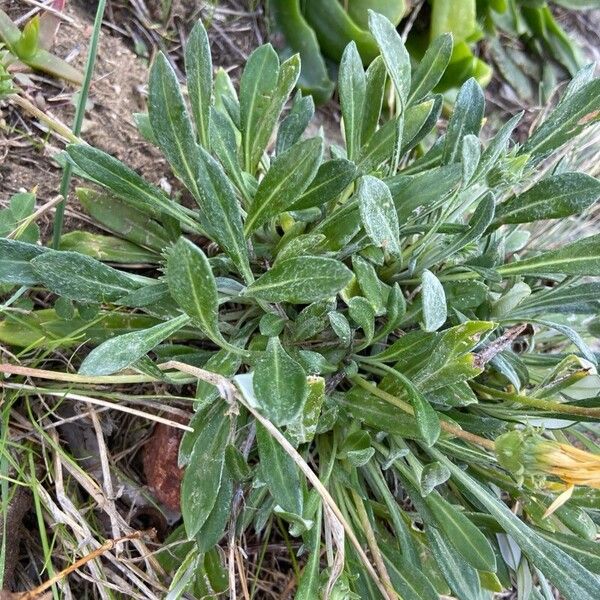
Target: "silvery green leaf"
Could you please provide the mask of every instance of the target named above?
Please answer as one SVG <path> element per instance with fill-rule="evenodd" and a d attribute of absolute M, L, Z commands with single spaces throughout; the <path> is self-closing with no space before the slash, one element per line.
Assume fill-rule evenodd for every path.
<path fill-rule="evenodd" d="M 402 104 L 406 104 L 409 91 L 411 87 L 411 68 L 409 55 L 399 34 L 391 23 L 386 17 L 369 9 L 369 29 L 376 41 L 386 66 L 388 73 Z"/>
<path fill-rule="evenodd" d="M 424 497 L 428 495 L 437 487 L 443 484 L 449 479 L 451 474 L 449 470 L 438 462 L 432 462 L 425 465 L 421 474 L 420 481 L 421 492 Z"/>
<path fill-rule="evenodd" d="M 535 256 L 518 261 L 514 261 L 503 265 L 497 268 L 498 273 L 504 276 L 510 276 L 520 274 L 536 274 L 540 275 L 549 274 L 582 275 L 600 275 L 600 233 L 584 238 L 555 250 L 546 251 Z"/>
<path fill-rule="evenodd" d="M 203 332 L 213 341 L 220 346 L 233 351 L 244 352 L 240 349 L 233 347 L 225 341 L 219 329 L 218 308 L 218 296 L 216 284 L 209 262 L 202 250 L 185 238 L 180 238 L 170 251 L 167 261 L 166 277 L 171 295 L 180 307 L 199 324 Z"/>
<path fill-rule="evenodd" d="M 374 335 L 374 331 L 375 311 L 371 303 L 365 298 L 361 296 L 355 296 L 349 300 L 348 307 L 348 311 L 350 318 L 362 328 L 365 338 L 362 345 L 366 346 L 370 343 Z"/>
<path fill-rule="evenodd" d="M 380 179 L 366 175 L 359 180 L 356 196 L 363 225 L 366 233 L 373 244 L 383 249 L 393 256 L 398 256 L 400 252 L 398 219 L 390 191 L 386 184 Z"/>
<path fill-rule="evenodd" d="M 312 96 L 303 96 L 299 89 L 295 97 L 291 110 L 281 122 L 278 129 L 276 145 L 276 154 L 279 155 L 299 141 L 302 135 L 308 126 L 314 114 L 315 107 Z"/>
<path fill-rule="evenodd" d="M 306 189 L 293 203 L 288 210 L 302 210 L 317 206 L 324 206 L 339 196 L 352 182 L 356 175 L 356 166 L 351 162 L 345 159 L 333 159 L 322 163 L 319 167 L 314 178 Z"/>
<path fill-rule="evenodd" d="M 581 213 L 594 204 L 600 197 L 600 181 L 584 173 L 568 172 L 555 175 L 542 179 L 524 192 L 505 201 L 497 207 L 493 226 L 497 227 L 504 224 L 526 223 L 549 219 L 557 219 Z"/>
<path fill-rule="evenodd" d="M 185 67 L 187 78 L 187 86 L 193 115 L 200 143 L 206 148 L 210 147 L 209 126 L 209 118 L 212 101 L 212 61 L 208 36 L 200 18 L 192 29 L 188 37 L 185 49 Z"/>
<path fill-rule="evenodd" d="M 288 425 L 296 419 L 303 409 L 308 393 L 306 374 L 300 365 L 286 353 L 277 337 L 270 337 L 265 354 L 257 362 L 254 369 L 253 388 L 262 413 L 277 426 Z"/>
<path fill-rule="evenodd" d="M 338 91 L 343 119 L 348 159 L 354 160 L 358 154 L 361 142 L 360 138 L 366 89 L 366 80 L 361 58 L 358 52 L 355 41 L 351 41 L 345 49 L 340 62 L 338 77 Z"/>
<path fill-rule="evenodd" d="M 363 114 L 360 137 L 362 146 L 368 142 L 376 130 L 379 122 L 385 92 L 386 72 L 385 64 L 380 54 L 371 63 L 367 69 L 366 74 L 365 99 L 363 106 Z"/>
<path fill-rule="evenodd" d="M 352 277 L 352 273 L 343 263 L 331 258 L 322 257 L 300 256 L 279 261 L 268 271 L 247 288 L 245 294 L 249 296 L 272 302 L 291 302 L 301 304 L 306 304 L 333 296 L 346 286 Z"/>
<path fill-rule="evenodd" d="M 474 174 L 477 169 L 480 158 L 481 151 L 479 138 L 475 135 L 471 134 L 467 134 L 462 140 L 461 153 L 461 159 L 463 175 L 463 185 L 466 186 L 470 183 Z"/>
<path fill-rule="evenodd" d="M 426 269 L 422 275 L 422 310 L 424 330 L 428 332 L 433 332 L 440 328 L 445 322 L 447 318 L 447 310 L 445 293 L 442 285 L 436 276 Z"/>
<path fill-rule="evenodd" d="M 230 420 L 226 413 L 227 409 L 225 403 L 221 401 L 214 403 L 203 421 L 198 423 L 199 432 L 193 447 L 188 464 L 185 470 L 181 489 L 182 513 L 185 529 L 189 538 L 194 537 L 207 521 L 216 503 L 222 483 L 224 472 L 224 458 L 230 427 Z"/>
<path fill-rule="evenodd" d="M 7 284 L 28 285 L 34 285 L 40 281 L 39 276 L 30 264 L 31 260 L 49 250 L 48 249 L 37 245 L 4 238 L 0 238 L 0 283 Z"/>
<path fill-rule="evenodd" d="M 303 512 L 303 493 L 297 466 L 291 458 L 265 428 L 258 422 L 256 428 L 256 434 L 260 464 L 260 471 L 261 477 L 265 482 L 275 502 L 283 511 L 297 515 L 302 516 Z"/>
<path fill-rule="evenodd" d="M 316 174 L 322 157 L 323 147 L 323 140 L 319 138 L 312 138 L 297 143 L 275 159 L 267 173 L 260 183 L 249 208 L 244 227 L 244 231 L 248 235 L 272 218 L 289 209 L 307 187 Z"/>
<path fill-rule="evenodd" d="M 412 75 L 412 80 L 410 92 L 407 102 L 409 105 L 417 103 L 426 97 L 435 87 L 443 75 L 452 55 L 453 41 L 451 33 L 444 33 L 433 40 L 427 49 L 417 68 Z"/>
<path fill-rule="evenodd" d="M 143 284 L 127 273 L 117 270 L 94 259 L 75 252 L 59 251 L 50 251 L 41 253 L 32 259 L 30 263 L 38 282 L 42 283 L 50 290 L 59 295 L 82 302 L 110 302 L 115 301 L 136 289 L 141 288 Z"/>
<path fill-rule="evenodd" d="M 463 138 L 468 134 L 478 135 L 481 128 L 484 111 L 485 102 L 483 92 L 480 86 L 473 77 L 466 82 L 461 87 L 454 107 L 454 111 L 448 123 L 443 154 L 443 163 L 448 164 L 457 161 Z"/>
<path fill-rule="evenodd" d="M 80 366 L 79 373 L 83 375 L 109 375 L 126 368 L 145 355 L 164 340 L 175 333 L 189 322 L 189 317 L 181 315 L 169 321 L 141 330 L 121 335 L 107 340 L 88 354 Z"/>
<path fill-rule="evenodd" d="M 286 427 L 286 434 L 297 444 L 309 443 L 313 440 L 316 433 L 325 397 L 325 380 L 321 377 L 310 376 L 307 380 L 308 386 L 308 395 L 304 404 L 304 408 L 298 419 Z"/>

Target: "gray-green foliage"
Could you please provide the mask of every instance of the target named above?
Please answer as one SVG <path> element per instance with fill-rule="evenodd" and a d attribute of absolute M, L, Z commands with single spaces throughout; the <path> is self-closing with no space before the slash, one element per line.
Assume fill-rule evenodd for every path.
<path fill-rule="evenodd" d="M 192 209 L 146 181 L 117 160 L 90 146 L 68 146 L 67 155 L 79 174 L 104 190 L 79 192 L 85 210 L 107 231 L 138 248 L 149 266 L 143 277 L 86 256 L 93 238 L 78 238 L 75 252 L 46 250 L 35 244 L 35 230 L 18 239 L 0 239 L 0 284 L 39 287 L 61 298 L 55 311 L 46 308 L 18 315 L 18 323 L 36 323 L 36 344 L 44 344 L 66 301 L 95 306 L 120 317 L 118 334 L 89 352 L 83 348 L 71 359 L 85 374 L 102 375 L 130 367 L 144 372 L 170 354 L 169 340 L 193 340 L 205 353 L 179 354 L 179 359 L 235 380 L 248 404 L 279 428 L 320 477 L 363 546 L 374 543 L 394 589 L 405 598 L 454 597 L 473 600 L 510 587 L 518 573 L 540 571 L 569 600 L 593 600 L 598 597 L 596 547 L 562 511 L 542 518 L 555 493 L 538 478 L 513 479 L 498 465 L 490 442 L 510 428 L 597 419 L 597 387 L 575 396 L 570 386 L 590 377 L 597 357 L 584 321 L 599 310 L 600 235 L 591 235 L 559 247 L 522 233 L 539 221 L 566 218 L 592 207 L 600 195 L 598 181 L 561 162 L 549 171 L 542 162 L 595 120 L 600 109 L 599 81 L 584 72 L 522 145 L 509 140 L 519 115 L 485 143 L 480 140 L 485 97 L 474 79 L 464 83 L 444 135 L 437 129 L 442 100 L 432 91 L 448 63 L 437 56 L 450 39 L 437 40 L 426 65 L 411 80 L 409 59 L 401 39 L 384 17 L 372 14 L 370 24 L 383 53 L 365 73 L 353 45 L 344 54 L 339 75 L 345 149 L 305 132 L 313 107 L 298 95 L 277 133 L 277 123 L 300 71 L 297 55 L 282 64 L 269 44 L 253 51 L 240 81 L 239 97 L 224 72 L 212 83 L 206 32 L 196 24 L 186 53 L 187 99 L 168 61 L 159 55 L 151 68 L 148 117 L 138 117 L 198 206 Z M 197 414 L 181 445 L 181 465 L 187 465 L 181 502 L 186 534 L 207 557 L 229 528 L 239 534 L 279 519 L 310 555 L 299 581 L 300 598 L 315 597 L 333 571 L 350 597 L 379 598 L 381 592 L 348 541 L 341 570 L 319 558 L 332 518 L 289 454 L 244 407 L 219 400 L 226 390 L 202 381 L 197 387 Z M 570 507 L 599 523 L 600 492 L 590 489 L 574 494 Z M 381 116 L 382 86 L 389 78 L 400 105 L 400 116 L 386 123 Z M 32 208 L 15 201 L 1 217 L 5 237 Z M 507 560 L 496 534 L 508 534 L 526 555 L 517 566 Z M 0 324 L 0 341 L 18 346 L 29 342 L 15 334 L 16 319 L 9 314 Z M 529 321 L 534 325 L 513 344 L 511 326 Z M 232 500 L 245 493 L 247 504 L 231 513 Z M 109 338 L 88 333 L 91 344 Z M 366 519 L 375 536 L 367 536 Z"/>

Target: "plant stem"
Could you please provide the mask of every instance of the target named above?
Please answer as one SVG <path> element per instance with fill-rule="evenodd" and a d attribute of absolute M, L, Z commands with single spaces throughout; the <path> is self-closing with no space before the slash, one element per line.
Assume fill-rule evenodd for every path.
<path fill-rule="evenodd" d="M 367 391 L 385 401 L 399 408 L 405 412 L 414 416 L 414 411 L 411 405 L 391 394 L 381 389 L 357 375 L 352 378 L 352 381 Z M 495 450 L 495 444 L 493 440 L 490 440 L 464 430 L 445 421 L 440 420 L 440 427 L 447 433 L 483 447 L 490 450 Z"/>
<path fill-rule="evenodd" d="M 98 45 L 101 26 L 105 8 L 106 0 L 99 0 L 95 17 L 94 24 L 86 65 L 83 82 L 79 94 L 72 131 L 74 136 L 78 138 L 81 132 L 90 87 L 97 55 Z M 54 220 L 52 246 L 56 250 L 59 246 L 62 231 L 64 219 L 64 214 L 69 190 L 72 171 L 71 163 L 67 163 L 64 169 L 60 187 L 60 193 L 63 199 L 60 204 L 57 205 Z"/>
<path fill-rule="evenodd" d="M 595 417 L 600 417 L 600 408 L 592 408 L 577 406 L 573 406 L 557 402 L 514 393 L 506 392 L 478 384 L 473 384 L 474 389 L 490 397 L 522 404 L 540 409 L 546 411 L 554 412 L 578 416 Z"/>

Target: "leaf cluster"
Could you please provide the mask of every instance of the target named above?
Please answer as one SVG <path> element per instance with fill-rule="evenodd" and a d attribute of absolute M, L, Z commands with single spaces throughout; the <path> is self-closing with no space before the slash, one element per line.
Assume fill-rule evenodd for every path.
<path fill-rule="evenodd" d="M 237 92 L 224 71 L 213 76 L 207 33 L 198 22 L 186 48 L 187 98 L 165 56 L 157 56 L 150 74 L 148 112 L 135 116 L 142 134 L 162 151 L 185 192 L 170 196 L 115 158 L 89 145 L 69 145 L 65 155 L 77 174 L 96 186 L 78 191 L 83 208 L 110 234 L 66 234 L 62 250 L 51 250 L 22 239 L 0 238 L 0 283 L 46 290 L 59 299 L 56 305 L 0 322 L 0 340 L 29 349 L 88 341 L 95 346 L 79 363 L 82 376 L 106 376 L 128 368 L 171 385 L 174 365 L 198 376 L 194 415 L 180 448 L 180 465 L 186 467 L 182 490 L 184 557 L 172 587 L 206 593 L 206 567 L 218 558 L 215 548 L 227 531 L 263 530 L 274 519 L 280 519 L 309 555 L 298 582 L 297 598 L 316 598 L 326 589 L 346 597 L 432 599 L 444 595 L 473 600 L 510 587 L 517 578 L 535 598 L 549 597 L 549 581 L 569 600 L 596 599 L 600 566 L 595 541 L 600 504 L 599 490 L 576 490 L 570 503 L 544 519 L 554 489 L 526 477 L 517 482 L 495 459 L 493 439 L 514 427 L 545 425 L 553 438 L 567 439 L 561 429 L 595 418 L 598 402 L 597 355 L 584 319 L 599 312 L 600 235 L 591 235 L 548 250 L 549 240 L 530 239 L 530 224 L 581 214 L 600 198 L 600 182 L 552 158 L 596 119 L 600 106 L 600 83 L 590 66 L 577 74 L 556 106 L 522 144 L 510 141 L 519 114 L 483 144 L 484 95 L 473 78 L 463 84 L 446 128 L 440 128 L 441 97 L 433 92 L 451 56 L 443 37 L 431 46 L 416 71 L 394 26 L 381 15 L 369 13 L 369 28 L 382 54 L 365 70 L 354 42 L 343 51 L 338 82 L 345 146 L 337 146 L 308 130 L 314 109 L 311 97 L 289 96 L 301 72 L 296 54 L 282 63 L 270 44 L 256 49 L 248 59 Z M 389 79 L 401 111 L 392 120 L 381 120 L 383 93 Z M 321 485 L 314 488 L 304 476 L 315 469 Z M 219 381 L 234 381 L 238 403 Z M 246 494 L 243 508 L 233 500 L 240 489 Z"/>

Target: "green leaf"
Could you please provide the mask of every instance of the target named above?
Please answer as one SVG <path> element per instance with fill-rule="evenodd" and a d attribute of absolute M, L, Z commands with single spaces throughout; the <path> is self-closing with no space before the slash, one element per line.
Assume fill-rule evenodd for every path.
<path fill-rule="evenodd" d="M 497 227 L 504 224 L 528 223 L 548 219 L 557 219 L 581 213 L 597 201 L 600 196 L 600 181 L 584 173 L 568 172 L 555 175 L 542 179 L 526 191 L 505 201 L 497 207 L 493 226 Z"/>
<path fill-rule="evenodd" d="M 433 40 L 412 76 L 412 80 L 410 92 L 407 102 L 408 105 L 416 104 L 427 96 L 435 87 L 444 73 L 452 55 L 453 41 L 451 33 L 445 32 Z"/>
<path fill-rule="evenodd" d="M 395 149 L 398 138 L 398 132 L 402 125 L 402 117 L 389 120 L 373 134 L 362 148 L 358 162 L 358 168 L 361 173 L 369 173 L 381 164 L 390 160 Z"/>
<path fill-rule="evenodd" d="M 210 146 L 212 151 L 219 160 L 226 173 L 245 197 L 247 193 L 245 181 L 239 161 L 238 147 L 234 127 L 231 120 L 213 107 L 211 107 L 209 124 L 210 140 Z"/>
<path fill-rule="evenodd" d="M 571 556 L 584 567 L 596 575 L 600 575 L 600 545 L 598 542 L 582 539 L 578 536 L 557 532 L 551 532 L 538 528 L 535 529 L 537 534 L 561 549 L 567 554 Z"/>
<path fill-rule="evenodd" d="M 484 112 L 485 102 L 482 89 L 475 79 L 471 78 L 463 84 L 459 91 L 452 116 L 449 121 L 443 154 L 443 163 L 448 164 L 458 160 L 463 138 L 468 134 L 478 135 L 481 128 Z"/>
<path fill-rule="evenodd" d="M 489 542 L 477 527 L 460 511 L 442 497 L 439 493 L 434 491 L 425 498 L 425 502 L 435 517 L 437 526 L 441 529 L 447 538 L 465 561 L 478 570 L 496 572 L 496 556 Z"/>
<path fill-rule="evenodd" d="M 309 534 L 311 539 L 306 545 L 309 547 L 310 555 L 299 580 L 295 600 L 313 600 L 319 596 L 320 582 L 319 574 L 320 564 L 320 551 L 322 520 L 322 505 L 319 505 L 313 526 Z"/>
<path fill-rule="evenodd" d="M 547 251 L 533 257 L 503 265 L 495 269 L 503 276 L 510 276 L 520 274 L 556 274 L 592 276 L 600 274 L 600 233 L 579 240 L 556 250 Z"/>
<path fill-rule="evenodd" d="M 422 276 L 422 303 L 423 325 L 425 331 L 432 332 L 440 328 L 445 322 L 447 318 L 447 313 L 446 298 L 443 286 L 435 275 L 428 270 L 424 270 Z"/>
<path fill-rule="evenodd" d="M 371 303 L 365 298 L 361 296 L 357 296 L 350 299 L 348 303 L 348 311 L 350 318 L 362 328 L 365 338 L 361 346 L 368 346 L 373 339 L 374 333 L 375 309 Z"/>
<path fill-rule="evenodd" d="M 300 256 L 279 261 L 268 271 L 246 289 L 245 295 L 272 302 L 290 302 L 298 304 L 306 304 L 333 296 L 347 285 L 352 277 L 352 273 L 343 263 L 331 258 L 322 257 Z"/>
<path fill-rule="evenodd" d="M 212 90 L 212 61 L 208 36 L 201 20 L 199 18 L 188 37 L 185 48 L 185 67 L 187 78 L 187 86 L 193 115 L 200 142 L 205 148 L 209 148 L 209 120 Z"/>
<path fill-rule="evenodd" d="M 261 477 L 266 484 L 277 505 L 286 512 L 301 516 L 303 512 L 303 496 L 298 469 L 293 460 L 272 437 L 268 431 L 261 424 L 257 422 L 256 431 Z"/>
<path fill-rule="evenodd" d="M 169 237 L 167 231 L 156 221 L 152 219 L 151 215 L 153 211 L 141 210 L 128 205 L 118 198 L 107 193 L 79 187 L 76 191 L 78 200 L 88 215 L 112 232 L 123 238 L 140 246 L 160 252 L 169 244 Z"/>
<path fill-rule="evenodd" d="M 385 63 L 379 54 L 371 63 L 367 69 L 366 74 L 366 83 L 363 107 L 363 114 L 360 137 L 362 146 L 368 142 L 376 130 L 378 125 L 385 93 L 386 73 Z"/>
<path fill-rule="evenodd" d="M 306 189 L 294 202 L 289 208 L 289 210 L 302 210 L 317 206 L 324 206 L 335 199 L 354 181 L 356 174 L 356 166 L 351 162 L 345 159 L 333 159 L 322 163 L 319 167 L 314 178 Z"/>
<path fill-rule="evenodd" d="M 393 586 L 402 596 L 403 600 L 439 600 L 439 595 L 432 584 L 429 578 L 418 568 L 414 565 L 408 562 L 406 558 L 391 547 L 381 543 L 381 547 L 387 571 Z"/>
<path fill-rule="evenodd" d="M 341 59 L 338 76 L 338 90 L 343 120 L 348 159 L 354 160 L 358 154 L 361 142 L 360 138 L 366 89 L 366 80 L 361 59 L 354 41 L 351 41 L 346 48 Z"/>
<path fill-rule="evenodd" d="M 451 474 L 449 470 L 438 462 L 433 462 L 426 465 L 423 469 L 420 479 L 420 486 L 423 497 L 425 497 L 431 493 L 435 488 L 444 483 L 449 479 Z"/>
<path fill-rule="evenodd" d="M 419 432 L 428 447 L 435 444 L 438 439 L 441 432 L 440 420 L 437 413 L 430 404 L 410 380 L 397 370 L 390 371 L 390 376 L 395 378 L 402 389 L 406 397 L 414 409 L 414 414 Z"/>
<path fill-rule="evenodd" d="M 337 458 L 343 460 L 348 460 L 353 467 L 360 467 L 366 465 L 375 453 L 375 449 L 372 447 L 371 438 L 368 432 L 363 430 L 359 430 L 352 433 L 344 439 L 339 448 Z"/>
<path fill-rule="evenodd" d="M 37 245 L 4 238 L 0 238 L 0 283 L 24 285 L 27 286 L 34 285 L 40 281 L 39 275 L 30 263 L 35 257 L 39 256 L 48 251 L 48 249 Z"/>
<path fill-rule="evenodd" d="M 386 184 L 378 178 L 366 175 L 359 180 L 356 196 L 363 225 L 366 233 L 375 246 L 380 247 L 393 256 L 399 256 L 400 252 L 399 235 L 399 226 L 395 208 L 390 191 Z"/>
<path fill-rule="evenodd" d="M 280 123 L 277 134 L 276 147 L 276 154 L 278 155 L 282 153 L 299 141 L 314 115 L 315 108 L 312 96 L 302 96 L 299 89 L 295 96 L 291 109 L 284 119 Z"/>
<path fill-rule="evenodd" d="M 230 420 L 226 413 L 226 407 L 224 402 L 217 402 L 211 408 L 205 419 L 197 425 L 200 429 L 190 457 L 190 461 L 184 473 L 181 490 L 182 515 L 187 535 L 190 539 L 197 534 L 210 516 L 218 497 L 224 475 L 224 458 L 230 427 Z"/>
<path fill-rule="evenodd" d="M 533 134 L 521 147 L 520 154 L 530 154 L 539 160 L 575 137 L 587 126 L 594 122 L 600 109 L 600 77 L 581 84 L 574 88 L 568 87 L 564 96 L 547 118 L 536 129 Z"/>
<path fill-rule="evenodd" d="M 218 296 L 216 284 L 209 262 L 202 250 L 185 238 L 180 238 L 170 251 L 167 261 L 166 277 L 171 295 L 182 309 L 197 322 L 205 334 L 218 345 L 233 351 L 240 352 L 240 349 L 232 346 L 225 341 L 219 330 L 218 305 Z"/>
<path fill-rule="evenodd" d="M 556 546 L 546 541 L 518 518 L 506 505 L 495 498 L 476 481 L 449 460 L 442 454 L 432 449 L 432 454 L 451 471 L 453 478 L 467 489 L 471 495 L 486 508 L 508 535 L 512 537 L 533 564 L 551 581 L 567 600 L 596 600 L 598 589 L 598 583 L 596 578 L 573 558 Z"/>
<path fill-rule="evenodd" d="M 324 378 L 310 376 L 307 381 L 308 385 L 308 395 L 304 404 L 303 411 L 299 419 L 287 426 L 286 432 L 296 444 L 308 443 L 313 440 L 317 430 L 319 419 L 325 398 L 325 382 Z"/>
<path fill-rule="evenodd" d="M 275 159 L 267 173 L 260 183 L 248 212 L 244 228 L 246 235 L 289 208 L 308 186 L 310 182 L 314 177 L 321 161 L 323 149 L 323 140 L 319 138 L 312 138 L 297 143 Z"/>
<path fill-rule="evenodd" d="M 109 375 L 119 371 L 129 366 L 142 357 L 163 341 L 175 333 L 189 322 L 189 318 L 185 315 L 181 315 L 171 320 L 140 331 L 136 331 L 112 338 L 106 341 L 89 353 L 80 366 L 79 373 L 83 375 Z"/>
<path fill-rule="evenodd" d="M 376 271 L 372 264 L 364 259 L 359 255 L 352 256 L 352 266 L 356 276 L 356 280 L 362 293 L 372 305 L 376 315 L 379 316 L 386 314 L 386 301 L 385 297 L 387 293 L 386 287 L 379 279 Z"/>
<path fill-rule="evenodd" d="M 173 170 L 185 185 L 195 198 L 199 198 L 198 179 L 198 146 L 193 129 L 175 72 L 162 51 L 157 55 L 151 68 L 148 87 L 148 109 L 150 122 L 160 148 L 165 155 Z"/>
<path fill-rule="evenodd" d="M 506 151 L 507 146 L 513 131 L 523 116 L 523 111 L 514 116 L 506 123 L 501 127 L 485 149 L 482 154 L 474 178 L 476 179 L 484 177 L 496 164 L 498 160 Z"/>
<path fill-rule="evenodd" d="M 454 593 L 461 600 L 482 599 L 478 572 L 474 569 L 465 561 L 462 558 L 442 533 L 434 527 L 426 527 L 426 534 L 429 544 L 429 548 L 431 551 L 438 567 Z"/>
<path fill-rule="evenodd" d="M 283 107 L 298 78 L 300 67 L 299 55 L 295 55 L 283 63 L 280 68 L 277 55 L 269 43 L 258 48 L 250 55 L 240 81 L 240 110 L 242 141 L 245 170 L 253 175 L 266 148 Z"/>
<path fill-rule="evenodd" d="M 252 279 L 248 260 L 248 252 L 244 236 L 240 208 L 234 189 L 220 164 L 202 148 L 199 148 L 200 158 L 198 165 L 199 191 L 198 203 L 201 209 L 204 222 L 209 228 L 209 234 L 231 258 L 238 269 L 248 282 Z"/>
<path fill-rule="evenodd" d="M 296 419 L 303 409 L 308 393 L 306 375 L 302 367 L 286 353 L 277 337 L 270 337 L 265 354 L 257 362 L 254 369 L 253 388 L 262 413 L 277 426 L 288 425 Z"/>
<path fill-rule="evenodd" d="M 132 276 L 117 270 L 94 259 L 75 252 L 47 251 L 31 260 L 31 266 L 36 274 L 38 281 L 44 284 L 47 288 L 55 293 L 68 298 L 84 302 L 111 302 L 115 301 L 141 286 Z"/>
<path fill-rule="evenodd" d="M 144 249 L 128 241 L 112 236 L 102 235 L 84 231 L 73 231 L 61 236 L 59 249 L 63 251 L 69 251 L 83 254 L 102 261 L 130 264 L 147 262 L 156 263 L 160 258 L 158 254 Z"/>
<path fill-rule="evenodd" d="M 221 480 L 221 484 L 213 506 L 207 518 L 198 531 L 195 536 L 197 549 L 197 553 L 204 553 L 214 547 L 224 536 L 231 514 L 231 507 L 234 489 L 234 484 L 233 480 L 229 475 L 224 467 Z"/>
<path fill-rule="evenodd" d="M 71 160 L 80 171 L 82 175 L 93 181 L 106 187 L 127 203 L 142 212 L 150 211 L 153 216 L 164 214 L 170 216 L 189 227 L 193 231 L 201 231 L 198 223 L 186 214 L 181 207 L 174 203 L 160 190 L 147 182 L 140 176 L 121 162 L 104 152 L 86 145 L 68 145 L 67 152 Z"/>
<path fill-rule="evenodd" d="M 369 29 L 374 37 L 379 48 L 387 69 L 388 73 L 402 104 L 405 105 L 411 85 L 411 68 L 409 55 L 400 36 L 390 21 L 384 16 L 373 11 L 369 10 Z"/>

